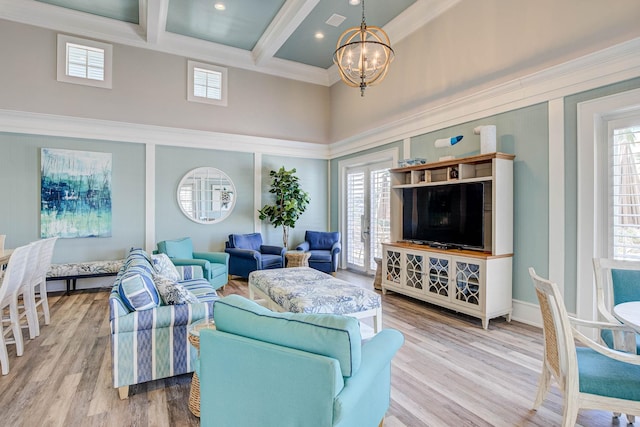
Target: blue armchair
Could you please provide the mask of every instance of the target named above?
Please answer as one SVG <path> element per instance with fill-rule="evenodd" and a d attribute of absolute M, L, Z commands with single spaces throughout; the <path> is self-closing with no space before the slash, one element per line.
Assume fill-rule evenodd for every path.
<path fill-rule="evenodd" d="M 176 266 L 198 265 L 202 268 L 204 278 L 208 280 L 214 289 L 218 289 L 226 285 L 228 281 L 229 259 L 229 255 L 222 252 L 194 252 L 191 238 L 187 237 L 175 240 L 168 240 L 162 241 L 157 244 L 157 252 L 166 254 Z"/>
<path fill-rule="evenodd" d="M 358 320 L 351 317 L 327 314 L 275 313 L 239 295 L 230 295 L 217 301 L 214 306 L 214 318 L 217 330 L 202 330 L 200 336 L 200 359 L 197 370 L 200 381 L 201 426 L 276 427 L 284 426 L 319 427 L 327 426 L 358 427 L 373 427 L 379 425 L 389 407 L 390 395 L 391 360 L 404 341 L 402 334 L 395 330 L 385 329 L 362 345 Z"/>
<path fill-rule="evenodd" d="M 323 272 L 332 274 L 336 272 L 338 267 L 339 254 L 341 250 L 341 237 L 340 232 L 328 232 L 306 231 L 305 236 L 305 241 L 297 246 L 296 250 L 307 252 L 311 253 L 309 260 L 309 267 L 316 269 Z"/>
<path fill-rule="evenodd" d="M 247 278 L 252 271 L 259 270 L 277 268 L 284 268 L 285 264 L 285 248 L 278 246 L 263 245 L 262 237 L 260 233 L 253 233 L 251 234 L 230 234 L 228 242 L 225 243 L 225 251 L 230 255 L 229 268 L 229 274 Z"/>

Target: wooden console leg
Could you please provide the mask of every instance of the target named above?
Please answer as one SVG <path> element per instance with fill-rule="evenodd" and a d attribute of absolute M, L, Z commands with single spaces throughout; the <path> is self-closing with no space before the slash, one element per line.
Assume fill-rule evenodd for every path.
<path fill-rule="evenodd" d="M 129 390 L 129 386 L 123 386 L 118 388 L 118 391 L 120 399 L 123 400 L 128 399 Z"/>

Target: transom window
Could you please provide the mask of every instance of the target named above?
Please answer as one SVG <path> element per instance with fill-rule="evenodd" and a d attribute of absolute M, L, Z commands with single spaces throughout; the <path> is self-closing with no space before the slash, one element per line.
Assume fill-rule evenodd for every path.
<path fill-rule="evenodd" d="M 227 69 L 222 67 L 201 63 L 194 61 L 188 61 L 188 100 L 194 102 L 198 102 L 221 106 L 227 106 Z"/>
<path fill-rule="evenodd" d="M 92 48 L 71 43 L 67 43 L 67 75 L 75 77 L 97 80 L 104 80 L 104 49 Z"/>
<path fill-rule="evenodd" d="M 108 44 L 78 38 L 64 35 L 58 35 L 58 47 L 57 51 L 58 61 L 57 81 L 106 88 L 112 88 L 112 46 Z"/>

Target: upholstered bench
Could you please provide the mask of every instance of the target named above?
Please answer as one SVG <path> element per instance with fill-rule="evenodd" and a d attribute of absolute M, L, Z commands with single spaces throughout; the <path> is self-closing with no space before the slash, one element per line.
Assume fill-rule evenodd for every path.
<path fill-rule="evenodd" d="M 52 264 L 47 274 L 47 281 L 66 280 L 66 293 L 69 294 L 71 290 L 76 290 L 77 279 L 116 276 L 125 261 L 121 258 L 120 260 L 98 261 L 81 262 L 60 264 Z"/>
<path fill-rule="evenodd" d="M 378 333 L 382 327 L 381 296 L 376 293 L 308 267 L 296 267 L 283 269 L 260 270 L 251 272 L 249 276 L 249 295 L 251 299 L 261 299 L 265 301 L 267 307 L 273 311 L 301 313 L 325 313 L 345 315 L 360 318 L 374 317 L 374 333 Z"/>

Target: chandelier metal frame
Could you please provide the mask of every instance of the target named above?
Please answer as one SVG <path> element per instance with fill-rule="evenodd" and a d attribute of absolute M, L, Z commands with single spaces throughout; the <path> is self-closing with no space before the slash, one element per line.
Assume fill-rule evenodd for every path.
<path fill-rule="evenodd" d="M 393 61 L 395 54 L 391 47 L 389 38 L 382 28 L 375 26 L 367 26 L 365 18 L 365 2 L 362 0 L 362 21 L 359 27 L 352 27 L 344 31 L 339 39 L 333 57 L 333 61 L 337 66 L 341 79 L 348 85 L 352 87 L 360 87 L 361 96 L 364 96 L 364 92 L 367 87 L 380 83 L 385 77 L 389 68 L 389 64 Z"/>

